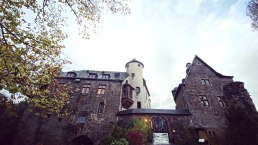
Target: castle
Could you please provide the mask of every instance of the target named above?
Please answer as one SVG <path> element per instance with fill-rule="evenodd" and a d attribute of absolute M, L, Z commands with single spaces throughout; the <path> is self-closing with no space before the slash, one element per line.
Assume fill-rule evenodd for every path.
<path fill-rule="evenodd" d="M 127 122 L 135 118 L 145 119 L 149 124 L 151 129 L 149 140 L 151 143 L 155 137 L 155 133 L 166 133 L 168 139 L 167 143 L 174 144 L 184 130 L 181 128 L 192 128 L 200 143 L 218 143 L 223 144 L 224 133 L 226 127 L 226 120 L 225 113 L 232 100 L 236 100 L 240 105 L 243 100 L 248 103 L 255 111 L 255 107 L 249 95 L 242 82 L 233 82 L 233 76 L 226 76 L 219 73 L 197 56 L 196 55 L 191 63 L 187 63 L 186 76 L 179 85 L 172 90 L 173 98 L 176 104 L 176 109 L 151 109 L 151 101 L 149 92 L 146 81 L 143 77 L 143 72 L 144 64 L 136 59 L 132 60 L 125 64 L 126 72 L 97 71 L 89 70 L 62 72 L 58 79 L 60 84 L 71 83 L 70 96 L 70 102 L 65 107 L 71 114 L 61 118 L 50 114 L 48 119 L 43 120 L 30 113 L 24 113 L 16 143 L 18 145 L 38 145 L 42 144 L 47 145 L 97 145 L 103 137 L 110 135 L 114 127 L 117 122 Z"/>

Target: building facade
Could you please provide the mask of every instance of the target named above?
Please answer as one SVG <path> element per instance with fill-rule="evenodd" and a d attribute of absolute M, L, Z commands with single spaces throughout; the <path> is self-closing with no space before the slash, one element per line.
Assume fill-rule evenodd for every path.
<path fill-rule="evenodd" d="M 250 106 L 256 111 L 255 107 L 250 96 L 247 91 L 244 87 L 244 83 L 240 82 L 233 82 L 233 76 L 226 76 L 221 74 L 216 71 L 196 55 L 192 62 L 186 64 L 186 76 L 178 86 L 172 90 L 173 97 L 176 104 L 176 109 L 180 109 L 189 111 L 191 115 L 189 117 L 189 127 L 195 129 L 198 134 L 200 141 L 207 142 L 215 144 L 223 144 L 223 140 L 225 139 L 225 130 L 227 126 L 227 121 L 226 117 L 227 111 L 231 105 L 241 104 L 242 99 L 246 100 L 248 106 Z"/>
<path fill-rule="evenodd" d="M 53 145 L 80 144 L 80 141 L 84 142 L 88 142 L 88 144 L 98 144 L 101 139 L 111 133 L 117 121 L 117 113 L 122 110 L 133 109 L 150 108 L 150 96 L 146 82 L 143 76 L 143 72 L 144 64 L 134 59 L 125 64 L 126 72 L 99 71 L 87 70 L 77 71 L 61 72 L 60 76 L 58 79 L 60 85 L 69 85 L 69 93 L 70 99 L 68 103 L 64 108 L 68 113 L 68 115 L 60 117 L 48 114 L 48 118 L 41 118 L 30 112 L 24 113 L 20 127 L 20 132 L 17 138 L 16 144 L 27 144 L 38 145 L 36 144 Z"/>
<path fill-rule="evenodd" d="M 186 76 L 178 86 L 172 92 L 174 100 L 176 104 L 176 109 L 151 109 L 151 105 L 150 94 L 145 80 L 143 77 L 143 63 L 134 59 L 125 64 L 126 72 L 99 71 L 87 70 L 78 71 L 62 72 L 59 79 L 60 85 L 67 84 L 71 85 L 69 93 L 71 99 L 64 108 L 70 113 L 62 117 L 49 114 L 47 118 L 42 118 L 30 112 L 25 112 L 19 126 L 19 134 L 15 142 L 16 145 L 98 145 L 103 138 L 111 134 L 117 122 L 127 122 L 136 118 L 146 120 L 150 128 L 148 136 L 148 142 L 154 143 L 155 134 L 160 133 L 164 133 L 167 137 L 168 143 L 177 143 L 179 139 L 184 139 L 184 132 L 188 132 L 191 128 L 191 135 L 197 137 L 200 143 L 214 145 L 223 145 L 223 141 L 225 136 L 225 130 L 227 126 L 226 114 L 228 106 L 233 103 L 244 104 L 240 102 L 248 102 L 251 107 L 256 111 L 253 103 L 243 83 L 233 81 L 233 76 L 226 76 L 219 73 L 197 56 L 196 55 L 192 62 L 186 65 Z"/>

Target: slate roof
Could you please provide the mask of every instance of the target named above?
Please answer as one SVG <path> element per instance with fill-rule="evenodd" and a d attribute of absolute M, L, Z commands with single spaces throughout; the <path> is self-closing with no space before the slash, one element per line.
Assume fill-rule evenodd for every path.
<path fill-rule="evenodd" d="M 193 63 L 195 59 L 197 59 L 203 63 L 205 65 L 217 75 L 217 76 L 227 78 L 233 78 L 233 76 L 227 76 L 217 72 L 218 71 L 216 71 L 205 62 L 199 57 L 196 55 L 193 61 Z"/>
<path fill-rule="evenodd" d="M 61 72 L 60 74 L 60 78 L 64 78 L 79 79 L 88 79 L 99 80 L 97 79 L 102 80 L 106 80 L 121 81 L 125 80 L 128 76 L 128 73 L 124 72 L 119 72 L 107 71 L 103 71 L 87 70 L 79 70 L 81 71 L 77 71 Z M 76 75 L 73 77 L 68 77 L 67 74 L 69 73 L 73 73 Z M 90 78 L 89 75 L 92 74 L 96 74 L 96 78 Z M 108 75 L 111 77 L 107 78 L 103 78 L 104 75 Z"/>
<path fill-rule="evenodd" d="M 139 61 L 134 58 L 134 59 L 126 63 L 125 67 L 126 67 L 128 63 L 135 62 L 140 63 L 144 68 L 144 64 L 143 63 Z"/>
<path fill-rule="evenodd" d="M 127 115 L 138 114 L 146 114 L 144 115 L 151 114 L 149 115 L 154 114 L 169 115 L 190 115 L 190 112 L 183 110 L 166 109 L 165 109 L 127 109 L 129 110 L 125 110 L 118 112 L 117 116 Z"/>

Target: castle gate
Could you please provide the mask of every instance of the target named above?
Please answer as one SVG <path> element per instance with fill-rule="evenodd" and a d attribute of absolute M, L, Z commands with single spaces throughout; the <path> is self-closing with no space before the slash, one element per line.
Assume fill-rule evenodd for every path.
<path fill-rule="evenodd" d="M 70 145 L 93 145 L 93 143 L 91 139 L 84 135 L 82 136 L 80 136 L 75 138 L 71 141 Z"/>

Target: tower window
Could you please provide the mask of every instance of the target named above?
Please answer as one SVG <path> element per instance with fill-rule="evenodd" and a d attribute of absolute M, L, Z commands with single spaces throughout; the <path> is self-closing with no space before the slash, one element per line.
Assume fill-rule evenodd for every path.
<path fill-rule="evenodd" d="M 210 85 L 210 81 L 207 79 L 201 79 L 201 84 L 204 85 Z"/>
<path fill-rule="evenodd" d="M 104 102 L 101 102 L 98 107 L 98 113 L 103 113 L 104 112 L 105 104 Z"/>
<path fill-rule="evenodd" d="M 84 94 L 88 94 L 90 90 L 90 84 L 86 84 L 88 85 L 83 85 L 82 92 L 80 93 Z"/>
<path fill-rule="evenodd" d="M 131 77 L 134 78 L 135 77 L 135 73 L 131 73 Z"/>
<path fill-rule="evenodd" d="M 140 64 L 137 65 L 140 67 Z"/>
<path fill-rule="evenodd" d="M 200 100 L 203 106 L 210 106 L 210 104 L 208 100 L 206 95 L 199 95 Z"/>
<path fill-rule="evenodd" d="M 137 96 L 140 92 L 140 87 L 136 87 L 136 94 Z"/>
<path fill-rule="evenodd" d="M 105 92 L 106 86 L 104 85 L 99 85 L 98 89 L 97 90 L 97 94 L 99 95 L 103 95 Z"/>
<path fill-rule="evenodd" d="M 140 110 L 141 106 L 141 102 L 138 101 L 137 104 L 137 108 L 139 108 Z"/>

